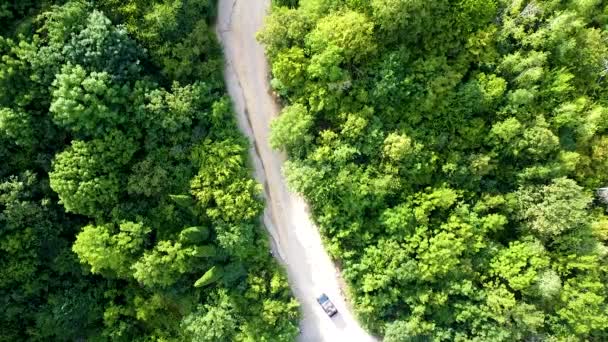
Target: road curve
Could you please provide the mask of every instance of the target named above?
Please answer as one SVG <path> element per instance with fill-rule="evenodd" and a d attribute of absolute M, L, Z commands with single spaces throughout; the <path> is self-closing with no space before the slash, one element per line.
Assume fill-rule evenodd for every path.
<path fill-rule="evenodd" d="M 251 155 L 256 179 L 264 186 L 267 205 L 263 217 L 264 223 L 270 233 L 275 257 L 286 267 L 290 285 L 301 306 L 302 315 L 300 341 L 332 341 L 363 342 L 376 340 L 361 328 L 346 304 L 341 292 L 337 269 L 325 251 L 318 231 L 309 218 L 306 204 L 301 197 L 289 191 L 281 172 L 281 165 L 286 159 L 285 155 L 272 150 L 269 144 L 269 126 L 272 119 L 278 115 L 280 108 L 271 96 L 268 78 L 268 68 L 263 48 L 255 39 L 255 35 L 262 27 L 265 15 L 270 6 L 270 0 L 219 0 L 216 30 L 223 47 L 226 60 L 224 75 L 229 93 L 232 98 L 240 129 L 248 136 L 252 144 Z M 322 292 L 326 293 L 339 310 L 339 314 L 330 319 L 316 302 L 316 297 Z"/>

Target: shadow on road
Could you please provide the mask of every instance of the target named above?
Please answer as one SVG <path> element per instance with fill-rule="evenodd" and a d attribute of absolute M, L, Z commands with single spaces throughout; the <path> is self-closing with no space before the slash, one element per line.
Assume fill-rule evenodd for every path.
<path fill-rule="evenodd" d="M 345 329 L 347 325 L 346 322 L 343 317 L 339 312 L 338 314 L 333 317 L 332 320 L 338 329 L 343 330 Z"/>

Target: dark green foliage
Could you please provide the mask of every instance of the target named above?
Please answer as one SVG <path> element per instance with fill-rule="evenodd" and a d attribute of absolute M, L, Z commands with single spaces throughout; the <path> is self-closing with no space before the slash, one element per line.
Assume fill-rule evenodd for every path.
<path fill-rule="evenodd" d="M 17 341 L 26 338 L 37 341 L 84 338 L 94 335 L 101 323 L 103 310 L 99 303 L 103 297 L 103 282 L 83 275 L 76 258 L 69 250 L 70 238 L 82 222 L 65 214 L 48 187 L 47 181 L 28 170 L 19 175 L 7 178 L 0 185 L 0 294 L 2 299 L 0 303 L 0 341 Z"/>
<path fill-rule="evenodd" d="M 50 2 L 0 4 L 0 18 L 12 18 L 15 26 L 0 28 L 0 51 L 0 291 L 0 341 L 167 341 L 210 340 L 224 341 L 293 340 L 297 333 L 298 310 L 283 274 L 268 253 L 268 244 L 258 220 L 263 208 L 259 186 L 251 179 L 247 156 L 247 141 L 240 135 L 221 79 L 222 57 L 211 26 L 215 6 L 208 0 L 168 0 L 164 1 L 70 1 L 62 6 L 49 7 Z M 29 31 L 19 21 L 29 22 Z"/>
<path fill-rule="evenodd" d="M 76 35 L 72 35 L 70 42 L 62 48 L 67 60 L 74 64 L 85 66 L 91 70 L 102 71 L 106 72 L 114 78 L 124 81 L 138 74 L 140 68 L 138 58 L 142 53 L 124 28 L 116 28 L 104 14 L 98 11 L 93 11 L 87 19 L 86 27 Z"/>
<path fill-rule="evenodd" d="M 0 0 L 0 22 L 3 22 L 0 26 L 0 35 L 10 34 L 12 30 L 16 30 L 19 34 L 22 31 L 26 32 L 30 27 L 32 18 L 42 9 L 56 3 L 62 3 L 65 1 L 59 0 Z"/>
<path fill-rule="evenodd" d="M 148 51 L 153 62 L 159 66 L 162 74 L 168 79 L 188 83 L 198 80 L 204 80 L 214 86 L 221 86 L 221 72 L 223 65 L 221 51 L 216 41 L 215 35 L 210 27 L 212 20 L 215 16 L 215 0 L 169 0 L 158 2 L 135 0 L 126 1 L 118 0 L 101 0 L 98 5 L 107 11 L 111 17 L 119 22 L 125 23 L 127 29 Z"/>
<path fill-rule="evenodd" d="M 592 194 L 608 182 L 607 23 L 606 2 L 574 0 L 564 1 L 465 0 L 459 1 L 374 0 L 301 0 L 295 8 L 291 2 L 277 2 L 260 37 L 271 61 L 272 85 L 288 106 L 272 126 L 271 145 L 288 152 L 290 159 L 284 168 L 289 184 L 307 198 L 331 254 L 342 263 L 361 322 L 390 341 L 422 341 L 607 340 L 608 322 L 605 210 Z"/>
<path fill-rule="evenodd" d="M 280 6 L 284 6 L 292 8 L 297 7 L 299 3 L 299 0 L 272 0 L 273 5 Z"/>

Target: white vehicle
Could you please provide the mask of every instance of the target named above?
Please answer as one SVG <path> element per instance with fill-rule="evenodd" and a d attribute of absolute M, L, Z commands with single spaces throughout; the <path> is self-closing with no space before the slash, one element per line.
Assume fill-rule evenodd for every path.
<path fill-rule="evenodd" d="M 332 317 L 338 313 L 338 311 L 334 305 L 329 299 L 327 295 L 325 293 L 321 294 L 317 299 L 317 301 L 321 306 L 326 313 L 331 317 Z"/>

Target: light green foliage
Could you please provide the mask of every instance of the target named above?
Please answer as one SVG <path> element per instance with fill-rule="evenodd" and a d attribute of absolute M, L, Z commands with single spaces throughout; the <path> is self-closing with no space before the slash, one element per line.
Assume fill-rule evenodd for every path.
<path fill-rule="evenodd" d="M 213 223 L 218 243 L 233 255 L 239 257 L 245 257 L 254 236 L 255 225 L 252 224 L 263 208 L 259 195 L 261 191 L 259 184 L 250 179 L 246 172 L 246 146 L 242 141 L 231 138 L 222 141 L 212 142 L 207 140 L 195 148 L 193 152 L 194 162 L 201 166 L 198 173 L 192 180 L 190 186 L 191 192 L 196 198 L 200 207 Z"/>
<path fill-rule="evenodd" d="M 569 231 L 579 229 L 588 224 L 590 219 L 588 212 L 586 210 L 592 199 L 589 195 L 584 193 L 582 188 L 572 180 L 564 178 L 553 179 L 552 184 L 540 188 L 536 187 L 529 189 L 522 189 L 516 194 L 519 204 L 520 217 L 526 220 L 524 226 L 528 227 L 533 233 L 537 234 L 542 238 L 553 238 Z"/>
<path fill-rule="evenodd" d="M 294 298 L 287 299 L 286 295 L 290 292 L 288 283 L 285 276 L 282 272 L 277 270 L 276 265 L 266 270 L 262 270 L 258 273 L 250 273 L 247 279 L 248 289 L 244 296 L 250 300 L 250 306 L 246 310 L 256 314 L 249 319 L 235 339 L 247 341 L 257 340 L 266 341 L 278 341 L 283 342 L 292 341 L 299 332 L 297 325 L 293 324 L 289 324 L 287 319 L 294 319 L 298 317 L 298 303 Z"/>
<path fill-rule="evenodd" d="M 198 226 L 196 227 L 191 227 L 183 229 L 180 233 L 179 238 L 181 242 L 186 243 L 195 244 L 199 244 L 203 242 L 209 237 L 209 231 L 206 227 Z"/>
<path fill-rule="evenodd" d="M 344 58 L 346 62 L 356 62 L 367 57 L 375 51 L 375 45 L 372 39 L 373 27 L 363 14 L 352 11 L 336 14 L 332 14 L 320 20 L 315 27 L 307 37 L 307 44 L 311 49 L 313 53 L 321 53 L 335 47 L 338 53 Z"/>
<path fill-rule="evenodd" d="M 500 251 L 493 259 L 490 264 L 490 273 L 495 276 L 504 279 L 512 290 L 525 292 L 529 291 L 536 281 L 540 281 L 540 272 L 549 266 L 549 258 L 543 246 L 540 242 L 533 239 L 527 239 L 525 242 L 517 241 L 510 243 L 509 247 Z"/>
<path fill-rule="evenodd" d="M 273 56 L 291 46 L 296 45 L 302 45 L 307 31 L 311 29 L 311 24 L 309 19 L 300 11 L 283 7 L 278 7 L 270 13 L 266 20 L 266 25 L 264 30 L 258 33 L 258 37 L 265 45 L 267 53 L 273 54 Z"/>
<path fill-rule="evenodd" d="M 127 117 L 123 110 L 129 91 L 128 87 L 124 86 L 113 85 L 109 74 L 105 72 L 93 72 L 87 75 L 86 71 L 80 66 L 73 66 L 68 63 L 62 70 L 53 85 L 57 88 L 53 91 L 53 100 L 50 110 L 56 123 L 79 133 L 90 135 L 102 135 L 107 133 L 109 129 L 126 121 Z"/>
<path fill-rule="evenodd" d="M 259 37 L 270 59 L 273 88 L 287 107 L 272 127 L 272 144 L 288 153 L 289 159 L 284 168 L 289 186 L 307 199 L 330 254 L 341 263 L 359 319 L 368 329 L 390 341 L 563 341 L 605 340 L 607 336 L 606 237 L 605 207 L 591 195 L 608 183 L 607 97 L 608 93 L 607 7 L 597 0 L 547 1 L 496 0 L 430 1 L 406 0 L 300 0 L 297 6 L 277 1 Z"/>
<path fill-rule="evenodd" d="M 231 139 L 215 142 L 206 141 L 195 149 L 195 160 L 200 166 L 200 170 L 191 183 L 192 194 L 199 200 L 199 205 L 203 206 L 208 216 L 213 220 L 223 222 L 236 222 L 242 220 L 251 220 L 259 214 L 261 207 L 257 197 L 261 190 L 258 184 L 249 179 L 244 171 L 246 166 L 246 149 L 243 143 Z"/>
<path fill-rule="evenodd" d="M 386 332 L 384 337 L 384 341 L 389 342 L 407 342 L 415 340 L 423 340 L 428 339 L 428 335 L 424 334 L 424 331 L 428 331 L 433 329 L 431 325 L 427 322 L 421 322 L 417 319 L 408 322 L 402 321 L 396 321 L 388 324 L 386 328 Z"/>
<path fill-rule="evenodd" d="M 284 96 L 288 95 L 287 90 L 298 91 L 297 86 L 304 83 L 307 69 L 307 60 L 305 56 L 304 50 L 298 47 L 294 47 L 280 52 L 277 56 L 275 62 L 272 66 L 272 74 L 274 78 L 271 81 L 273 88 L 279 93 Z"/>
<path fill-rule="evenodd" d="M 275 119 L 271 124 L 272 131 L 270 138 L 270 143 L 273 148 L 278 149 L 283 149 L 291 152 L 302 146 L 311 142 L 312 136 L 308 130 L 313 126 L 313 116 L 309 114 L 304 106 L 296 104 L 296 105 L 284 108 L 279 118 Z"/>
<path fill-rule="evenodd" d="M 148 128 L 147 137 L 147 147 L 154 153 L 157 145 L 162 144 L 164 140 L 176 145 L 189 140 L 190 136 L 186 130 L 193 125 L 205 115 L 208 108 L 200 108 L 204 106 L 207 107 L 212 99 L 207 98 L 212 90 L 206 83 L 196 83 L 181 88 L 177 83 L 173 84 L 171 91 L 163 89 L 153 89 L 145 94 L 145 111 L 138 113 L 143 125 Z"/>
<path fill-rule="evenodd" d="M 72 145 L 65 151 L 57 155 L 52 171 L 49 175 L 52 189 L 57 192 L 62 203 L 67 211 L 90 216 L 106 211 L 118 203 L 118 197 L 122 187 L 119 175 L 120 169 L 129 162 L 136 150 L 136 146 L 133 140 L 126 137 L 121 131 L 112 131 L 102 139 L 95 139 L 88 142 L 80 141 L 73 141 Z"/>
<path fill-rule="evenodd" d="M 603 285 L 594 277 L 580 277 L 573 278 L 564 284 L 564 288 L 561 294 L 562 300 L 565 305 L 558 311 L 558 315 L 567 322 L 569 332 L 576 336 L 585 336 L 595 330 L 603 330 L 608 328 L 608 315 L 604 309 L 605 305 L 605 298 L 603 294 Z"/>
<path fill-rule="evenodd" d="M 371 4 L 373 15 L 378 21 L 381 29 L 391 33 L 392 34 L 397 34 L 401 31 L 408 31 L 411 29 L 416 29 L 416 26 L 420 25 L 425 16 L 428 15 L 425 3 L 424 1 L 392 0 L 371 0 Z M 419 32 L 414 31 L 411 35 L 414 35 Z"/>
<path fill-rule="evenodd" d="M 217 266 L 214 266 L 206 272 L 199 279 L 195 282 L 194 287 L 201 287 L 206 286 L 214 282 L 219 280 L 222 276 L 223 272 L 223 270 Z"/>
<path fill-rule="evenodd" d="M 90 266 L 91 272 L 111 277 L 128 278 L 131 273 L 131 266 L 144 248 L 150 228 L 145 227 L 142 223 L 122 222 L 117 227 L 113 224 L 107 224 L 100 226 L 93 226 L 91 225 L 84 227 L 82 232 L 78 234 L 77 238 L 72 248 L 82 262 Z"/>
<path fill-rule="evenodd" d="M 214 256 L 215 253 L 212 247 L 207 246 L 197 247 L 187 247 L 178 242 L 173 243 L 170 241 L 160 241 L 152 251 L 148 252 L 138 261 L 132 266 L 134 278 L 143 285 L 150 287 L 158 286 L 165 287 L 171 286 L 177 282 L 179 276 L 189 271 L 195 261 L 200 256 Z"/>
<path fill-rule="evenodd" d="M 555 299 L 555 298 L 560 292 L 562 287 L 561 280 L 559 276 L 554 270 L 548 269 L 538 275 L 537 280 L 537 288 L 539 293 L 544 299 L 549 300 Z"/>
<path fill-rule="evenodd" d="M 401 161 L 413 152 L 412 147 L 412 142 L 410 138 L 405 135 L 402 135 L 394 133 L 391 133 L 385 138 L 384 143 L 383 154 L 388 158 L 393 161 L 397 162 Z"/>
<path fill-rule="evenodd" d="M 201 20 L 196 23 L 192 31 L 177 44 L 172 47 L 166 47 L 166 56 L 163 56 L 162 61 L 164 68 L 164 73 L 174 79 L 181 80 L 187 80 L 194 79 L 207 80 L 213 77 L 217 77 L 218 71 L 223 67 L 216 47 L 215 36 L 206 22 Z M 205 63 L 200 63 L 201 59 L 210 59 Z M 208 47 L 215 47 L 211 49 Z"/>
<path fill-rule="evenodd" d="M 223 341 L 232 340 L 237 329 L 237 322 L 234 316 L 235 307 L 227 293 L 221 292 L 216 294 L 216 298 L 215 303 L 201 306 L 192 314 L 184 318 L 182 325 L 192 341 Z"/>
<path fill-rule="evenodd" d="M 0 136 L 15 143 L 16 145 L 24 147 L 31 147 L 34 143 L 34 132 L 28 114 L 21 112 L 16 112 L 9 108 L 0 108 Z"/>

